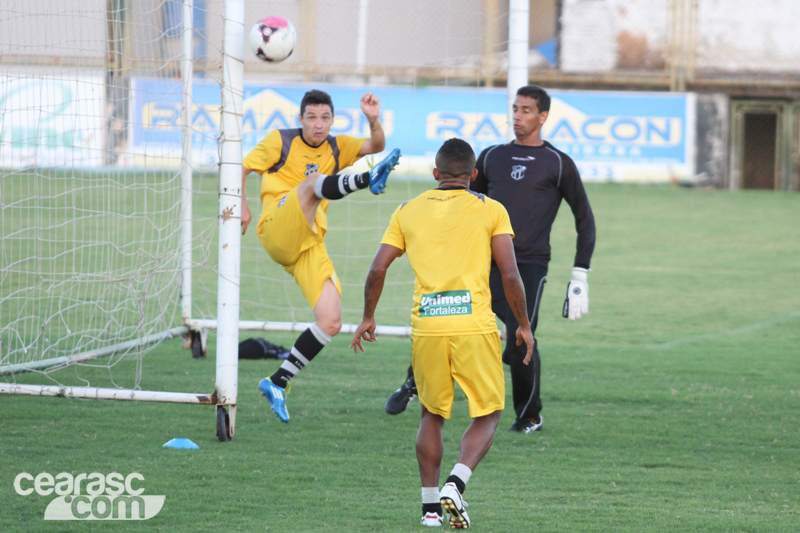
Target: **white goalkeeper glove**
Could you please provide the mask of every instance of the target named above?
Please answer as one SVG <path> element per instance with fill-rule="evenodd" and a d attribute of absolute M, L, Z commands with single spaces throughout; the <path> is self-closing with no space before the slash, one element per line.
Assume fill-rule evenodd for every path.
<path fill-rule="evenodd" d="M 572 276 L 567 288 L 567 292 L 562 312 L 562 316 L 573 321 L 588 313 L 589 308 L 588 287 L 587 275 L 589 270 L 579 267 L 572 268 Z"/>

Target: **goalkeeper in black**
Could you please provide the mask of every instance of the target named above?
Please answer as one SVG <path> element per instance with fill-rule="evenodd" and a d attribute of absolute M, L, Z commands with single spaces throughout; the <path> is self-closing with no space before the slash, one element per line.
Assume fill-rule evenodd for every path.
<path fill-rule="evenodd" d="M 538 86 L 529 85 L 521 88 L 516 93 L 513 110 L 515 140 L 509 143 L 491 146 L 481 153 L 477 162 L 478 176 L 472 183 L 472 189 L 500 202 L 507 209 L 515 233 L 514 246 L 518 268 L 524 284 L 531 328 L 535 335 L 540 302 L 551 256 L 550 232 L 562 200 L 566 200 L 574 216 L 577 235 L 577 243 L 571 278 L 562 312 L 563 317 L 575 320 L 588 312 L 588 273 L 595 244 L 595 222 L 589 201 L 575 163 L 569 156 L 541 138 L 541 130 L 549 114 L 550 98 L 546 91 Z M 513 337 L 507 338 L 502 360 L 510 367 L 513 402 L 516 418 L 509 431 L 528 433 L 541 430 L 543 422 L 540 393 L 541 361 L 536 340 L 530 366 L 522 363 L 526 352 L 516 346 Z M 515 332 L 518 325 L 505 299 L 497 266 L 493 264 L 490 275 L 493 310 L 505 325 L 506 331 Z M 388 399 L 385 410 L 390 414 L 399 414 L 416 394 L 415 378 L 409 369 L 408 379 Z"/>

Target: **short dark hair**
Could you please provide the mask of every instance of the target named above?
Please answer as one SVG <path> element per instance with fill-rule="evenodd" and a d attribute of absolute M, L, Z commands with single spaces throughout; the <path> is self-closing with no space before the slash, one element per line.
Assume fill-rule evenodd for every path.
<path fill-rule="evenodd" d="M 534 85 L 527 85 L 518 89 L 517 96 L 522 96 L 529 97 L 537 101 L 537 104 L 539 112 L 549 112 L 551 99 L 547 92 L 541 87 Z"/>
<path fill-rule="evenodd" d="M 305 110 L 308 105 L 328 105 L 333 115 L 334 107 L 330 95 L 323 91 L 314 89 L 305 93 L 301 102 L 300 111 L 301 116 L 304 114 Z"/>
<path fill-rule="evenodd" d="M 476 159 L 475 154 L 471 146 L 464 140 L 457 138 L 453 138 L 444 142 L 436 155 L 435 161 L 436 167 L 440 174 L 445 174 L 454 177 L 471 174 L 475 168 Z"/>

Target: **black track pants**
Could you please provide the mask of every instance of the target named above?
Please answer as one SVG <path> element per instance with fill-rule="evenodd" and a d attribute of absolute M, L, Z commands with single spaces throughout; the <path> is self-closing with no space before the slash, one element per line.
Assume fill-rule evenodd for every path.
<path fill-rule="evenodd" d="M 516 346 L 516 331 L 519 325 L 506 300 L 499 269 L 493 263 L 490 275 L 490 287 L 492 295 L 492 308 L 495 313 L 506 326 L 507 333 L 506 346 L 503 353 L 503 362 L 510 366 L 513 403 L 517 419 L 538 418 L 542 407 L 540 391 L 541 361 L 536 342 L 529 365 L 522 364 L 527 350 L 525 346 Z M 548 267 L 536 264 L 517 264 L 522 279 L 526 296 L 527 311 L 534 336 L 538 320 L 538 313 Z"/>

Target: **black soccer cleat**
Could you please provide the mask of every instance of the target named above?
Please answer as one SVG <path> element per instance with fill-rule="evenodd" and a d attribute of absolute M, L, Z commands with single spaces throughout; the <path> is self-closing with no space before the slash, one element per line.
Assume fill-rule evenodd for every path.
<path fill-rule="evenodd" d="M 529 418 L 515 421 L 509 429 L 509 432 L 516 432 L 529 434 L 530 433 L 541 431 L 543 424 L 543 419 L 540 414 L 539 419 Z"/>
<path fill-rule="evenodd" d="M 402 413 L 407 407 L 411 400 L 417 396 L 417 390 L 414 376 L 410 376 L 396 391 L 391 394 L 386 403 L 385 410 L 389 415 L 396 415 Z"/>

